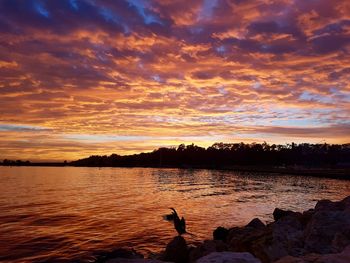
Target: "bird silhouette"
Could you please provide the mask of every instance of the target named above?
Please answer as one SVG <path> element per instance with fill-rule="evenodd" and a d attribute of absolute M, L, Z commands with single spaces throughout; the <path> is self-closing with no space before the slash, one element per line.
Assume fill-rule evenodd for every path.
<path fill-rule="evenodd" d="M 181 235 L 187 233 L 186 230 L 186 223 L 184 217 L 183 217 L 180 219 L 175 209 L 173 208 L 169 208 L 174 211 L 172 213 L 173 218 L 172 219 L 174 223 L 174 226 L 179 235 Z"/>

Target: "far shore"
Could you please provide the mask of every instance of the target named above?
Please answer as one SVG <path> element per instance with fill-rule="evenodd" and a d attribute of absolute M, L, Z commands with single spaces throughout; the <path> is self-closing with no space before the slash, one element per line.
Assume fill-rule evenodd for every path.
<path fill-rule="evenodd" d="M 251 173 L 277 174 L 284 175 L 293 175 L 308 176 L 325 178 L 329 178 L 349 180 L 350 178 L 350 168 L 341 168 L 319 167 L 291 166 L 282 167 L 272 166 L 250 166 L 246 165 L 218 166 L 195 165 L 189 166 L 190 165 L 170 166 L 143 166 L 139 165 L 131 166 L 123 165 L 125 166 L 104 166 L 90 165 L 86 166 L 80 165 L 72 165 L 68 163 L 50 162 L 40 162 L 36 163 L 27 163 L 7 165 L 0 163 L 0 166 L 24 166 L 28 167 L 33 166 L 38 167 L 42 166 L 43 167 L 96 167 L 101 168 L 105 167 L 128 168 L 144 168 L 185 169 L 203 169 L 214 170 L 235 171 Z"/>

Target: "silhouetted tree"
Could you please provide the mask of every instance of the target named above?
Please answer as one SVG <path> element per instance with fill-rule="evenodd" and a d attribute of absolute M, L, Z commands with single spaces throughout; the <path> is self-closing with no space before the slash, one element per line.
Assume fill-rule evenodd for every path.
<path fill-rule="evenodd" d="M 236 165 L 247 165 L 252 166 L 256 165 L 281 166 L 293 166 L 297 165 L 308 166 L 326 166 L 333 167 L 340 163 L 343 165 L 350 165 L 350 144 L 335 145 L 323 144 L 311 144 L 305 143 L 299 144 L 293 143 L 285 145 L 278 145 L 274 144 L 270 145 L 265 142 L 261 144 L 257 143 L 246 144 L 244 143 L 228 143 L 218 142 L 207 148 L 200 147 L 193 144 L 187 145 L 181 144 L 177 147 L 167 148 L 163 147 L 148 153 L 144 153 L 122 156 L 116 154 L 100 156 L 95 155 L 87 158 L 71 162 L 72 165 L 79 166 L 123 166 L 128 167 L 132 166 L 153 167 L 226 167 Z"/>

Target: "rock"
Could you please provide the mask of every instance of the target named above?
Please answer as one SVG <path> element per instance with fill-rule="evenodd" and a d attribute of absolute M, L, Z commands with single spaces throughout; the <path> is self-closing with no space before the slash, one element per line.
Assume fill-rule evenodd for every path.
<path fill-rule="evenodd" d="M 111 259 L 105 262 L 106 263 L 168 263 L 164 261 L 162 261 L 151 259 L 132 259 L 118 258 L 114 258 L 116 259 Z M 170 263 L 172 262 L 167 262 Z"/>
<path fill-rule="evenodd" d="M 349 263 L 350 261 L 350 246 L 347 246 L 341 253 L 331 254 L 324 254 L 326 255 L 318 254 L 313 254 L 315 253 L 305 255 L 305 256 L 300 257 L 296 257 L 288 256 L 284 257 L 279 260 L 274 262 L 275 263 Z"/>
<path fill-rule="evenodd" d="M 334 253 L 338 253 L 338 257 L 343 257 L 340 252 L 346 247 L 350 245 L 350 196 L 338 202 L 334 202 L 327 200 L 321 200 L 316 204 L 315 209 L 311 209 L 301 213 L 276 208 L 274 212 L 274 222 L 266 226 L 258 219 L 254 219 L 244 227 L 235 227 L 230 229 L 226 238 L 228 249 L 233 252 L 249 252 L 259 259 L 264 263 L 276 261 L 282 258 L 291 262 L 308 262 L 314 260 L 323 260 L 329 257 L 336 257 Z M 218 228 L 216 234 L 220 237 L 222 229 Z M 207 249 L 205 254 L 218 248 Z M 319 254 L 327 254 L 326 258 Z"/>
<path fill-rule="evenodd" d="M 279 252 L 277 251 L 279 250 L 275 251 L 270 248 L 271 244 L 273 240 L 272 233 L 271 229 L 267 229 L 269 230 L 263 232 L 255 239 L 251 239 L 250 243 L 250 247 L 248 251 L 258 258 L 263 262 L 266 263 L 270 262 L 271 254 L 274 255 Z"/>
<path fill-rule="evenodd" d="M 263 262 L 270 262 L 269 250 L 268 249 L 272 241 L 272 227 L 266 227 L 257 229 L 250 227 L 246 227 L 240 228 L 236 227 L 231 229 L 230 230 L 228 239 L 229 245 L 229 250 L 236 252 L 249 252 L 260 259 Z"/>
<path fill-rule="evenodd" d="M 98 263 L 105 262 L 110 259 L 122 258 L 127 259 L 142 259 L 144 256 L 141 254 L 132 249 L 121 248 L 117 248 L 117 249 L 107 252 L 103 252 L 99 254 L 95 255 L 96 260 L 94 262 Z"/>
<path fill-rule="evenodd" d="M 266 227 L 264 223 L 258 218 L 255 218 L 247 224 L 246 227 L 251 227 L 256 229 L 260 229 Z"/>
<path fill-rule="evenodd" d="M 340 211 L 349 210 L 350 208 L 350 196 L 347 197 L 340 201 L 333 202 L 329 200 L 322 200 L 318 201 L 315 207 L 315 210 L 318 211 L 324 210 L 329 211 Z"/>
<path fill-rule="evenodd" d="M 300 217 L 302 214 L 301 213 L 288 210 L 284 210 L 277 208 L 276 207 L 273 213 L 274 220 L 277 221 L 282 218 L 287 216 L 291 216 Z"/>
<path fill-rule="evenodd" d="M 240 252 L 249 252 L 259 259 L 263 262 L 271 262 L 277 260 L 282 257 L 289 255 L 297 256 L 302 255 L 305 251 L 303 247 L 303 228 L 301 223 L 294 213 L 293 216 L 286 216 L 281 218 L 277 221 L 267 226 L 261 227 L 255 228 L 248 226 L 241 228 L 234 228 L 230 230 L 229 237 L 229 247 L 231 251 Z"/>
<path fill-rule="evenodd" d="M 334 251 L 342 251 L 346 246 L 350 244 L 350 226 L 346 227 L 348 228 L 343 229 L 343 231 L 341 232 L 337 232 L 334 237 L 332 241 L 332 247 Z"/>
<path fill-rule="evenodd" d="M 316 205 L 315 211 L 316 211 L 309 223 L 308 223 L 304 232 L 305 243 L 305 247 L 309 252 L 313 252 L 322 254 L 333 253 L 339 252 L 343 250 L 345 246 L 349 245 L 350 237 L 350 210 L 342 210 L 346 208 L 342 205 L 336 204 L 331 204 L 327 202 L 321 202 L 319 206 Z M 324 210 L 326 205 L 330 210 Z M 335 211 L 335 208 L 340 209 Z"/>
<path fill-rule="evenodd" d="M 163 256 L 163 260 L 178 263 L 184 263 L 188 261 L 189 252 L 186 241 L 185 240 L 182 236 L 176 236 L 167 246 Z"/>
<path fill-rule="evenodd" d="M 291 216 L 287 216 L 282 218 L 276 222 L 272 226 L 272 239 L 271 243 L 267 249 L 270 261 L 274 261 L 284 256 L 289 255 L 298 256 L 304 253 L 302 238 L 303 236 L 303 230 L 302 225 L 297 217 Z"/>
<path fill-rule="evenodd" d="M 322 211 L 320 210 L 330 211 L 343 210 L 343 204 L 340 202 L 333 202 L 329 200 L 321 200 L 317 202 L 315 208 L 316 211 Z"/>
<path fill-rule="evenodd" d="M 316 263 L 316 262 L 320 263 L 321 262 L 317 260 L 319 260 L 321 255 L 319 254 L 315 254 L 311 253 L 313 254 L 308 254 L 302 257 L 298 257 L 288 256 L 282 258 L 274 262 L 275 263 Z M 332 261 L 330 262 L 323 262 L 326 263 L 335 263 Z"/>
<path fill-rule="evenodd" d="M 227 240 L 230 248 L 235 249 L 233 250 L 238 252 L 243 251 L 247 251 L 245 250 L 250 241 L 259 238 L 260 236 L 265 234 L 263 229 L 257 229 L 250 227 L 234 227 L 229 230 L 229 232 Z"/>
<path fill-rule="evenodd" d="M 197 259 L 207 255 L 213 252 L 218 252 L 227 251 L 228 249 L 227 245 L 221 240 L 205 240 L 204 242 L 191 249 L 190 248 L 189 257 L 189 262 L 195 262 Z"/>
<path fill-rule="evenodd" d="M 314 209 L 310 209 L 308 210 L 303 212 L 301 216 L 299 218 L 302 225 L 304 227 L 308 224 L 315 212 Z"/>
<path fill-rule="evenodd" d="M 246 253 L 222 252 L 213 252 L 208 255 L 201 258 L 197 260 L 197 263 L 260 263 L 260 260 L 256 258 L 251 254 L 250 253 Z"/>
<path fill-rule="evenodd" d="M 345 198 L 340 202 L 344 205 L 344 210 L 349 210 L 350 208 L 350 196 L 349 196 Z"/>
<path fill-rule="evenodd" d="M 320 260 L 316 261 L 318 263 L 324 263 L 328 262 L 337 263 L 349 263 L 350 261 L 350 245 L 346 247 L 341 253 L 324 255 L 320 256 Z"/>
<path fill-rule="evenodd" d="M 219 240 L 226 241 L 229 231 L 229 230 L 223 227 L 217 227 L 213 232 L 213 239 L 215 240 Z"/>

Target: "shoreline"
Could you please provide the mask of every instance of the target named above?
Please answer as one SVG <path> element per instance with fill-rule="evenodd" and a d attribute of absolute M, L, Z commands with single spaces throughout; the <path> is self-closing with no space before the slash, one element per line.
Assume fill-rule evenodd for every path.
<path fill-rule="evenodd" d="M 290 167 L 260 166 L 251 166 L 237 165 L 217 167 L 202 165 L 204 166 L 96 166 L 90 165 L 88 166 L 72 165 L 61 163 L 32 163 L 25 165 L 8 165 L 0 164 L 0 166 L 9 167 L 75 167 L 112 168 L 145 168 L 168 169 L 199 169 L 225 171 L 233 171 L 244 172 L 261 173 L 278 174 L 282 176 L 285 175 L 308 176 L 313 177 L 336 179 L 346 180 L 350 180 L 350 168 L 340 168 L 318 167 L 304 167 L 300 166 Z"/>
<path fill-rule="evenodd" d="M 350 195 L 342 200 L 333 202 L 328 200 L 319 200 L 314 208 L 307 210 L 302 213 L 276 208 L 273 213 L 274 221 L 265 225 L 259 218 L 252 219 L 246 226 L 226 228 L 218 226 L 213 232 L 213 238 L 209 240 L 204 240 L 196 246 L 189 246 L 186 241 L 186 236 L 176 236 L 167 245 L 162 253 L 146 258 L 132 249 L 124 249 L 120 248 L 97 258 L 95 263 L 160 263 L 164 262 L 187 263 L 270 263 L 345 263 L 350 262 Z"/>

